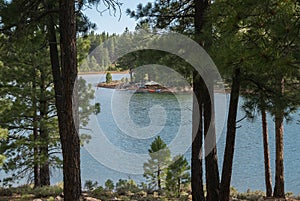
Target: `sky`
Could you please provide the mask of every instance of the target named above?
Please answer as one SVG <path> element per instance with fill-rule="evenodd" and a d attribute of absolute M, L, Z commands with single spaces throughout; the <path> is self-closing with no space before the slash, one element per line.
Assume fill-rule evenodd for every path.
<path fill-rule="evenodd" d="M 104 31 L 110 33 L 110 34 L 115 33 L 119 34 L 123 33 L 127 26 L 130 31 L 134 31 L 135 25 L 136 27 L 136 23 L 135 19 L 131 18 L 125 14 L 128 7 L 132 10 L 135 10 L 138 4 L 141 3 L 144 5 L 148 2 L 153 2 L 153 0 L 141 0 L 137 1 L 131 0 L 118 0 L 122 3 L 121 9 L 121 19 L 120 17 L 120 13 L 118 10 L 115 15 L 114 17 L 113 13 L 109 13 L 109 11 L 105 11 L 105 12 L 101 14 L 94 6 L 91 10 L 87 8 L 84 12 L 89 18 L 91 22 L 96 23 L 97 27 L 96 31 L 97 33 L 101 33 Z M 102 4 L 103 5 L 99 5 L 98 10 L 104 10 L 105 6 Z"/>

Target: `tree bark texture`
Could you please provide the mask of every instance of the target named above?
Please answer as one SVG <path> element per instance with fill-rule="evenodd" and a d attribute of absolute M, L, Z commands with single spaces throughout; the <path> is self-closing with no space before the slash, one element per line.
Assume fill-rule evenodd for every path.
<path fill-rule="evenodd" d="M 192 131 L 193 135 L 192 150 L 191 173 L 192 201 L 204 201 L 205 199 L 203 187 L 203 156 L 202 152 L 203 136 L 203 116 L 202 118 L 203 110 L 203 105 L 204 83 L 201 77 L 198 72 L 194 71 L 193 74 L 193 90 L 194 94 L 193 101 L 193 110 Z M 210 1 L 194 0 L 195 12 L 194 20 L 195 30 L 195 38 L 196 42 L 202 46 L 204 45 L 200 38 L 201 33 L 204 23 L 204 13 L 206 8 L 207 8 Z"/>
<path fill-rule="evenodd" d="M 59 7 L 60 9 L 59 14 L 60 36 L 61 64 L 61 71 L 63 87 L 62 90 L 62 112 L 60 113 L 62 122 L 60 125 L 60 135 L 62 147 L 63 159 L 64 194 L 64 201 L 79 201 L 81 193 L 80 155 L 80 141 L 78 131 L 78 111 L 77 94 L 73 94 L 77 75 L 77 63 L 76 40 L 76 25 L 75 4 L 75 0 L 59 0 Z"/>
<path fill-rule="evenodd" d="M 49 142 L 49 132 L 44 120 L 47 119 L 48 110 L 47 101 L 45 95 L 46 90 L 45 85 L 45 72 L 41 72 L 43 71 L 41 69 L 40 89 L 40 114 L 41 118 L 39 130 L 40 130 L 40 137 L 41 141 L 40 150 L 41 159 L 40 170 L 40 178 L 41 186 L 49 186 L 50 184 L 50 176 L 49 157 L 49 152 L 48 148 Z"/>
<path fill-rule="evenodd" d="M 34 112 L 33 117 L 33 129 L 34 147 L 34 186 L 35 188 L 41 186 L 40 177 L 40 171 L 39 160 L 40 162 L 39 155 L 39 149 L 38 142 L 39 138 L 38 131 L 38 125 L 37 110 L 37 106 L 36 87 L 36 70 L 34 67 L 33 74 L 33 80 L 32 84 L 33 94 L 32 98 L 33 102 L 33 108 Z"/>
<path fill-rule="evenodd" d="M 232 79 L 231 95 L 230 96 L 229 110 L 227 123 L 227 127 L 226 142 L 223 163 L 222 175 L 221 179 L 220 192 L 220 201 L 229 201 L 230 191 L 231 178 L 232 174 L 233 159 L 234 155 L 234 151 L 236 132 L 236 122 L 238 107 L 239 95 L 240 91 L 241 73 L 241 69 L 237 67 L 234 71 Z"/>
<path fill-rule="evenodd" d="M 64 201 L 79 201 L 81 193 L 80 153 L 80 144 L 78 132 L 78 122 L 77 95 L 76 89 L 74 90 L 77 73 L 76 39 L 76 27 L 75 4 L 74 0 L 60 0 L 59 3 L 60 12 L 59 10 L 60 56 L 59 60 L 58 42 L 56 36 L 57 32 L 55 26 L 55 17 L 50 15 L 48 23 L 48 32 L 50 52 L 50 56 L 52 68 L 52 73 L 54 82 L 55 98 L 55 102 L 57 110 L 59 128 L 63 157 L 63 168 L 64 190 Z M 51 6 L 47 8 L 51 11 Z"/>
<path fill-rule="evenodd" d="M 207 192 L 206 201 L 219 201 L 220 180 L 219 178 L 218 161 L 216 143 L 215 117 L 214 102 L 214 97 L 213 80 L 209 80 L 212 82 L 206 84 L 208 85 L 205 88 L 205 93 L 203 94 L 204 100 L 204 128 L 205 144 L 204 142 L 205 151 L 206 181 L 206 186 Z"/>
<path fill-rule="evenodd" d="M 281 97 L 284 95 L 284 78 L 280 77 L 279 79 L 278 77 L 277 88 L 278 93 L 279 91 L 279 96 L 276 101 L 275 104 L 275 130 L 276 150 L 276 158 L 275 165 L 276 163 L 275 172 L 275 183 L 274 192 L 273 196 L 276 198 L 285 198 L 284 179 L 284 163 L 283 161 L 284 157 L 283 136 L 284 130 L 283 132 L 284 109 L 281 107 L 282 103 Z"/>
<path fill-rule="evenodd" d="M 202 148 L 203 140 L 202 109 L 203 98 L 201 94 L 203 83 L 201 83 L 200 76 L 197 72 L 194 72 L 193 79 L 193 90 L 194 94 L 193 101 L 193 110 L 192 131 L 193 135 L 192 148 L 191 174 L 192 197 L 192 201 L 204 201 L 205 199 L 203 187 L 203 163 Z"/>
<path fill-rule="evenodd" d="M 265 176 L 266 194 L 267 197 L 271 197 L 272 195 L 272 185 L 271 172 L 270 157 L 269 146 L 268 131 L 267 124 L 266 111 L 264 106 L 262 106 L 261 110 L 262 120 L 263 136 L 263 140 L 264 158 Z"/>

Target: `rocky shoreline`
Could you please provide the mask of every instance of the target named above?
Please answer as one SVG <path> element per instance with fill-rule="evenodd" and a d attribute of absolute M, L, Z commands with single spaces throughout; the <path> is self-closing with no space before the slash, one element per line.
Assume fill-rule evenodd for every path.
<path fill-rule="evenodd" d="M 97 87 L 102 88 L 114 89 L 122 91 L 133 91 L 136 93 L 157 93 L 170 94 L 177 93 L 175 94 L 186 93 L 192 93 L 192 87 L 183 87 L 185 88 L 179 87 L 168 87 L 156 86 L 158 85 L 153 86 L 139 87 L 138 83 L 125 83 L 121 81 L 114 81 L 110 83 L 102 82 L 97 84 Z M 214 91 L 216 93 L 228 93 L 231 91 L 229 90 L 222 90 L 218 88 L 215 88 Z"/>

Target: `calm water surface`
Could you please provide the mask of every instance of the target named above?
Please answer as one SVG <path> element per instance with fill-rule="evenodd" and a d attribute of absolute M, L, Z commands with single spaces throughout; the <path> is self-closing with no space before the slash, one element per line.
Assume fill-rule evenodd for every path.
<path fill-rule="evenodd" d="M 161 114 L 165 120 L 162 120 L 164 126 L 158 133 L 168 145 L 174 139 L 180 127 L 184 127 L 185 136 L 185 140 L 191 142 L 189 135 L 191 132 L 191 111 L 192 97 L 189 95 L 182 95 L 178 96 L 163 94 L 133 94 L 128 105 L 131 120 L 137 125 L 141 127 L 146 127 L 150 125 L 157 126 L 150 122 L 151 108 L 158 105 L 163 108 L 164 112 L 154 114 L 155 117 L 159 119 Z M 237 131 L 232 180 L 232 185 L 240 191 L 253 190 L 264 190 L 264 176 L 263 153 L 261 121 L 259 114 L 254 121 L 243 120 L 239 123 L 240 127 Z M 145 139 L 137 139 L 128 135 L 118 128 L 111 110 L 114 90 L 106 89 L 98 89 L 96 92 L 96 101 L 100 101 L 102 110 L 97 117 L 98 123 L 105 132 L 107 139 L 115 146 L 126 152 L 133 153 L 143 153 L 147 154 L 149 147 L 155 136 Z M 284 142 L 285 172 L 286 192 L 290 191 L 296 194 L 300 194 L 300 125 L 293 121 L 285 124 Z M 132 178 L 139 182 L 144 181 L 142 175 L 127 174 L 118 172 L 106 167 L 100 163 L 93 157 L 89 153 L 86 148 L 82 148 L 82 175 L 83 181 L 90 179 L 97 181 L 103 184 L 107 179 L 112 179 L 116 181 L 121 178 L 125 179 Z M 272 118 L 268 116 L 271 159 L 272 173 L 274 176 L 275 158 L 275 152 L 274 123 Z M 225 131 L 220 123 L 217 110 L 216 118 L 217 122 L 218 132 L 222 134 L 218 142 L 218 151 L 220 170 L 221 171 L 225 141 Z M 104 80 L 104 76 L 88 75 L 83 78 L 94 84 L 100 80 Z M 216 107 L 223 107 L 229 103 L 222 102 L 225 95 L 221 94 L 216 94 Z M 186 157 L 189 161 L 191 157 L 191 151 L 189 147 L 185 154 Z M 113 75 L 114 79 L 119 79 L 127 75 Z M 299 118 L 299 111 L 291 116 L 295 119 Z M 240 108 L 238 116 L 241 118 L 245 115 Z M 116 161 L 121 168 L 126 161 Z M 125 94 L 130 92 L 121 92 Z M 243 103 L 241 99 L 240 105 Z"/>

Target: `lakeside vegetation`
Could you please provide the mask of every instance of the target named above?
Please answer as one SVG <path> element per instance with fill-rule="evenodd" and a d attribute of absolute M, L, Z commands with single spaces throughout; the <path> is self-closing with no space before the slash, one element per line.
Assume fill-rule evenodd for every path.
<path fill-rule="evenodd" d="M 144 188 L 136 184 L 131 180 L 121 180 L 125 185 L 121 187 L 117 187 L 113 188 L 107 186 L 103 187 L 98 185 L 91 181 L 85 181 L 85 187 L 83 193 L 82 199 L 89 201 L 113 201 L 111 200 L 120 201 L 129 201 L 133 200 L 138 201 L 168 201 L 172 200 L 177 201 L 187 201 L 192 200 L 191 195 L 191 189 L 189 185 L 184 189 L 182 189 L 180 198 L 167 195 L 158 195 L 158 193 L 147 193 Z M 33 188 L 33 186 L 27 185 L 6 189 L 0 188 L 0 197 L 1 201 L 31 201 L 35 199 L 41 199 L 44 201 L 55 201 L 63 198 L 63 191 L 62 184 L 48 187 Z M 265 199 L 265 192 L 256 190 L 258 191 L 247 190 L 247 192 L 238 192 L 235 188 L 231 187 L 231 191 L 230 196 L 232 200 L 241 201 L 261 201 Z M 288 192 L 286 195 L 286 201 L 296 201 L 300 200 L 300 195 L 294 195 Z M 269 201 L 275 201 L 275 199 L 268 198 Z"/>

